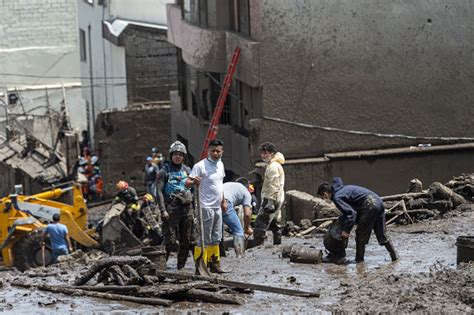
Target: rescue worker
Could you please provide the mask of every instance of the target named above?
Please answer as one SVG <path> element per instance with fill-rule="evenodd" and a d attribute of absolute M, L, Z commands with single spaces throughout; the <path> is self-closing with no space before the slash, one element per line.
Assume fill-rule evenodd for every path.
<path fill-rule="evenodd" d="M 142 227 L 142 238 L 148 236 L 151 241 L 151 245 L 159 245 L 163 242 L 163 237 L 162 230 L 160 224 L 161 221 L 160 216 L 160 212 L 156 210 L 158 207 L 156 206 L 155 199 L 151 194 L 147 193 L 142 197 L 142 203 L 140 207 L 139 216 Z"/>
<path fill-rule="evenodd" d="M 385 211 L 383 202 L 379 196 L 374 192 L 363 187 L 354 185 L 344 185 L 342 179 L 338 177 L 333 178 L 332 186 L 328 183 L 322 183 L 318 188 L 318 194 L 324 199 L 331 199 L 342 214 L 339 220 L 342 225 L 343 231 L 340 235 L 344 238 L 349 238 L 353 226 L 357 225 L 355 234 L 356 246 L 356 255 L 355 259 L 356 263 L 364 261 L 365 247 L 369 240 L 372 230 L 374 231 L 379 244 L 385 246 L 391 257 L 392 261 L 398 260 L 398 256 L 394 248 L 392 243 L 388 238 L 386 234 Z M 337 257 L 332 253 L 325 258 L 325 262 L 331 262 L 340 261 L 342 257 Z M 345 253 L 339 255 L 345 255 Z"/>
<path fill-rule="evenodd" d="M 47 225 L 46 229 L 43 230 L 40 243 L 42 247 L 42 250 L 44 250 L 45 244 L 44 239 L 49 235 L 51 243 L 52 257 L 52 263 L 56 263 L 59 256 L 63 255 L 67 255 L 73 251 L 72 245 L 69 236 L 67 227 L 63 224 L 59 223 L 60 221 L 60 213 L 56 213 L 52 215 L 53 222 Z"/>
<path fill-rule="evenodd" d="M 222 214 L 222 209 L 226 209 L 226 204 L 223 192 L 223 182 L 225 175 L 225 170 L 223 162 L 221 160 L 224 150 L 224 144 L 222 140 L 217 139 L 210 142 L 208 150 L 208 157 L 195 164 L 186 182 L 187 187 L 197 186 L 198 190 L 203 223 L 204 245 L 204 253 L 201 253 L 201 246 L 195 246 L 194 251 L 194 258 L 196 263 L 201 256 L 213 273 L 225 273 L 221 268 L 219 244 L 222 238 L 223 227 Z"/>
<path fill-rule="evenodd" d="M 253 232 L 250 226 L 250 224 L 252 213 L 252 197 L 248 189 L 249 181 L 245 178 L 239 178 L 234 182 L 228 182 L 223 184 L 224 196 L 226 203 L 226 208 L 223 208 L 223 221 L 229 228 L 233 236 L 233 245 L 237 257 L 244 257 L 245 246 L 244 233 L 250 236 Z M 242 206 L 244 211 L 244 228 L 243 228 L 235 209 L 235 208 L 235 207 Z"/>
<path fill-rule="evenodd" d="M 156 147 L 153 147 L 152 150 L 152 163 L 158 167 L 158 169 L 161 169 L 164 165 L 164 158 L 162 153 L 160 153 Z"/>
<path fill-rule="evenodd" d="M 178 251 L 177 266 L 178 270 L 184 268 L 191 246 L 194 215 L 193 204 L 193 196 L 191 190 L 184 185 L 191 169 L 183 163 L 187 154 L 186 146 L 179 141 L 175 141 L 169 148 L 169 152 L 171 160 L 164 164 L 163 168 L 159 170 L 157 177 L 157 190 L 158 202 L 161 213 L 161 218 L 163 222 L 163 236 L 168 260 L 171 251 Z"/>
<path fill-rule="evenodd" d="M 126 205 L 125 211 L 122 212 L 121 217 L 124 222 L 134 233 L 137 237 L 141 237 L 142 233 L 138 227 L 142 225 L 138 222 L 138 218 L 140 207 L 138 202 L 139 200 L 135 189 L 129 185 L 126 181 L 122 180 L 117 183 L 117 188 L 119 191 L 114 199 L 113 203 L 122 203 Z"/>
<path fill-rule="evenodd" d="M 149 155 L 146 159 L 146 163 L 144 171 L 144 182 L 146 189 L 147 193 L 151 194 L 155 199 L 156 197 L 156 182 L 157 174 L 159 170 L 158 166 L 153 163 L 153 158 Z"/>
<path fill-rule="evenodd" d="M 263 161 L 267 163 L 261 191 L 261 205 L 256 219 L 254 231 L 254 238 L 256 246 L 263 244 L 267 229 L 271 230 L 273 234 L 273 245 L 280 245 L 282 236 L 281 211 L 284 201 L 285 194 L 284 190 L 285 176 L 282 165 L 285 161 L 283 154 L 277 151 L 276 147 L 273 143 L 265 142 L 259 146 L 260 155 Z"/>

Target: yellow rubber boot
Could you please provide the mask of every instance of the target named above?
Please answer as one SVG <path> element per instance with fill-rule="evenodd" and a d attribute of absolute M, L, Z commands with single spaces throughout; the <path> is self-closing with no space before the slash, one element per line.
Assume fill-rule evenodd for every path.
<path fill-rule="evenodd" d="M 197 262 L 201 255 L 201 247 L 196 245 L 194 248 L 194 261 Z M 204 252 L 202 258 L 206 264 L 206 265 L 210 265 L 208 263 L 209 255 L 208 251 L 208 247 L 204 247 Z"/>
<path fill-rule="evenodd" d="M 224 273 L 220 266 L 220 251 L 219 244 L 215 245 L 213 245 L 208 247 L 208 255 L 210 270 L 213 273 Z"/>

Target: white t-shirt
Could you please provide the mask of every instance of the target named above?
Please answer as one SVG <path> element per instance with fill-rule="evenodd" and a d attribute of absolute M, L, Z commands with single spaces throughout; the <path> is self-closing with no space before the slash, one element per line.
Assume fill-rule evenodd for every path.
<path fill-rule="evenodd" d="M 189 176 L 194 177 L 198 176 L 201 178 L 200 189 L 200 203 L 203 208 L 220 208 L 223 196 L 223 182 L 225 174 L 224 164 L 220 161 L 216 163 L 211 163 L 207 158 L 202 160 L 195 164 Z"/>

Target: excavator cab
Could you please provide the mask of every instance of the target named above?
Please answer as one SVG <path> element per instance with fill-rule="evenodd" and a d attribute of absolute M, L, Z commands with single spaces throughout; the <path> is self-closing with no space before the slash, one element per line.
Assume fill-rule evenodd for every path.
<path fill-rule="evenodd" d="M 92 237 L 93 231 L 87 231 L 87 208 L 79 183 L 69 182 L 41 193 L 30 196 L 16 193 L 0 199 L 0 246 L 4 266 L 15 266 L 21 271 L 51 263 L 51 252 L 49 240 L 46 239 L 45 251 L 42 251 L 40 243 L 41 235 L 48 222 L 52 221 L 52 216 L 56 213 L 60 214 L 60 222 L 68 228 L 70 238 L 86 248 L 98 248 L 100 244 Z"/>

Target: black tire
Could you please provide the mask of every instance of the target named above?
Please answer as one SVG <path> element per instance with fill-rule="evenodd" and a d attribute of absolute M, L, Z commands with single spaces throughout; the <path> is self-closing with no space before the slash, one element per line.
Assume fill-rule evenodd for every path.
<path fill-rule="evenodd" d="M 13 252 L 14 266 L 21 271 L 24 271 L 30 268 L 33 268 L 43 266 L 43 262 L 41 244 L 40 245 L 42 230 L 36 230 L 22 237 L 22 239 L 17 242 L 13 248 Z M 50 242 L 49 237 L 44 240 L 46 244 L 45 247 L 44 259 L 45 261 L 45 266 L 52 264 L 52 254 Z"/>

